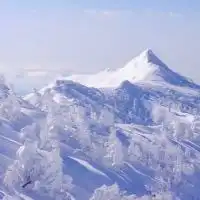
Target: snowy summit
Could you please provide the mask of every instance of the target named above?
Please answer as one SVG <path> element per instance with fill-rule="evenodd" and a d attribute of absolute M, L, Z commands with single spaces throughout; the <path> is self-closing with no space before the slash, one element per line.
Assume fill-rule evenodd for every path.
<path fill-rule="evenodd" d="M 164 82 L 177 85 L 185 85 L 187 86 L 192 84 L 186 79 L 179 75 L 168 68 L 167 65 L 158 58 L 151 49 L 146 49 L 148 50 L 143 51 L 140 55 L 134 58 L 130 61 L 123 67 L 113 71 L 107 70 L 102 71 L 96 74 L 80 75 L 73 75 L 66 78 L 69 80 L 73 80 L 73 81 L 81 83 L 90 87 L 104 88 L 115 87 L 119 86 L 123 81 L 127 80 L 132 83 L 141 82 Z"/>

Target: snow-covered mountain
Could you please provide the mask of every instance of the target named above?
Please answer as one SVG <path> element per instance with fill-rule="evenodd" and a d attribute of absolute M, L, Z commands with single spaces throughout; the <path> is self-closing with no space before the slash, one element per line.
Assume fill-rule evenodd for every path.
<path fill-rule="evenodd" d="M 67 100 L 71 103 L 75 101 L 77 105 L 82 106 L 90 112 L 96 110 L 97 114 L 101 109 L 107 109 L 114 115 L 115 121 L 122 123 L 128 123 L 147 124 L 151 125 L 156 123 L 155 116 L 155 111 L 157 117 L 169 110 L 174 110 L 174 112 L 182 112 L 194 115 L 199 112 L 200 94 L 200 86 L 199 86 L 186 78 L 174 72 L 167 67 L 152 51 L 148 49 L 132 60 L 124 67 L 113 71 L 102 72 L 92 75 L 75 75 L 62 80 L 58 80 L 44 88 L 37 94 L 28 94 L 25 98 L 35 105 L 38 94 L 44 98 L 44 93 L 47 91 L 51 91 L 54 99 L 59 102 L 64 101 L 65 105 Z"/>
<path fill-rule="evenodd" d="M 66 79 L 81 83 L 90 87 L 102 88 L 113 87 L 118 87 L 123 81 L 127 80 L 132 83 L 143 82 L 153 82 L 151 83 L 163 82 L 171 84 L 178 86 L 184 86 L 194 88 L 199 88 L 199 86 L 193 83 L 186 78 L 174 72 L 168 68 L 166 64 L 159 59 L 153 52 L 151 49 L 147 49 L 138 56 L 130 61 L 122 68 L 118 69 L 114 71 L 107 69 L 96 74 L 90 75 L 92 74 L 86 75 L 72 75 Z"/>
<path fill-rule="evenodd" d="M 145 200 L 149 199 L 164 200 L 173 200 L 177 199 L 186 200 L 200 197 L 199 185 L 200 181 L 200 126 L 200 86 L 171 70 L 150 50 L 146 50 L 127 64 L 126 66 L 115 71 L 106 71 L 93 75 L 75 75 L 61 80 L 57 80 L 40 90 L 27 95 L 24 99 L 18 97 L 12 92 L 2 100 L 4 108 L 0 113 L 2 117 L 1 122 L 5 128 L 0 128 L 2 139 L 0 150 L 1 156 L 4 161 L 0 164 L 2 177 L 1 181 L 2 197 L 9 199 L 54 199 L 103 200 L 107 199 L 114 200 Z M 3 112 L 8 106 L 13 114 L 8 116 Z M 0 87 L 1 93 L 8 90 L 2 89 L 10 87 Z M 14 116 L 21 116 L 21 112 L 25 118 L 19 118 Z"/>

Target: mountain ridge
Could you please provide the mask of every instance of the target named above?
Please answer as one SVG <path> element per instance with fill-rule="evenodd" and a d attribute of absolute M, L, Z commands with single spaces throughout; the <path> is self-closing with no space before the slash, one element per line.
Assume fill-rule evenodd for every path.
<path fill-rule="evenodd" d="M 110 88 L 119 86 L 123 81 L 127 80 L 133 83 L 137 84 L 138 82 L 142 82 L 146 83 L 150 82 L 154 82 L 155 84 L 160 83 L 166 83 L 178 86 L 189 87 L 197 89 L 200 89 L 198 85 L 189 80 L 185 77 L 173 71 L 162 61 L 155 54 L 152 49 L 147 49 L 141 53 L 130 61 L 123 67 L 115 70 L 105 70 L 100 72 L 96 74 L 80 75 L 73 75 L 65 78 L 66 79 L 81 83 L 86 86 L 100 88 Z"/>

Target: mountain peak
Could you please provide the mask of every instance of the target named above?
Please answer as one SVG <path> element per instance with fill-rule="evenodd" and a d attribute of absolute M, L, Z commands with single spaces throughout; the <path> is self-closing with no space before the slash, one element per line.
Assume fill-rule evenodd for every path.
<path fill-rule="evenodd" d="M 152 50 L 153 49 L 148 49 L 144 50 L 143 52 L 141 52 L 139 56 L 147 59 L 151 58 L 151 56 L 155 56 L 155 55 Z"/>
<path fill-rule="evenodd" d="M 163 65 L 163 63 L 155 54 L 152 49 L 147 49 L 145 50 L 141 53 L 140 54 L 138 57 L 135 57 L 142 61 L 148 63 L 153 63 L 159 65 Z"/>
<path fill-rule="evenodd" d="M 152 49 L 146 49 L 136 57 L 126 63 L 124 67 L 117 69 L 113 71 L 105 70 L 93 75 L 90 74 L 86 75 L 75 75 L 67 78 L 68 80 L 72 80 L 88 86 L 90 87 L 105 88 L 115 88 L 119 86 L 123 82 L 126 80 L 131 83 L 142 82 L 149 82 L 156 83 L 160 82 L 178 86 L 194 88 L 200 88 L 199 86 L 190 81 L 185 77 L 180 75 L 172 70 L 154 53 Z"/>

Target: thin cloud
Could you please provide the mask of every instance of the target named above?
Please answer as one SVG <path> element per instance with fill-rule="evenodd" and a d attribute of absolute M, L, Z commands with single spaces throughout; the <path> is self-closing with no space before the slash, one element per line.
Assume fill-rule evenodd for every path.
<path fill-rule="evenodd" d="M 85 15 L 86 14 L 95 15 L 99 12 L 97 10 L 93 9 L 86 9 L 88 10 L 84 10 Z"/>
<path fill-rule="evenodd" d="M 168 13 L 170 17 L 183 17 L 183 14 L 175 12 L 170 12 Z"/>
<path fill-rule="evenodd" d="M 116 10 L 102 10 L 90 9 L 86 9 L 88 10 L 84 10 L 85 15 L 86 14 L 100 16 L 110 17 L 115 15 L 121 12 L 122 11 Z"/>

